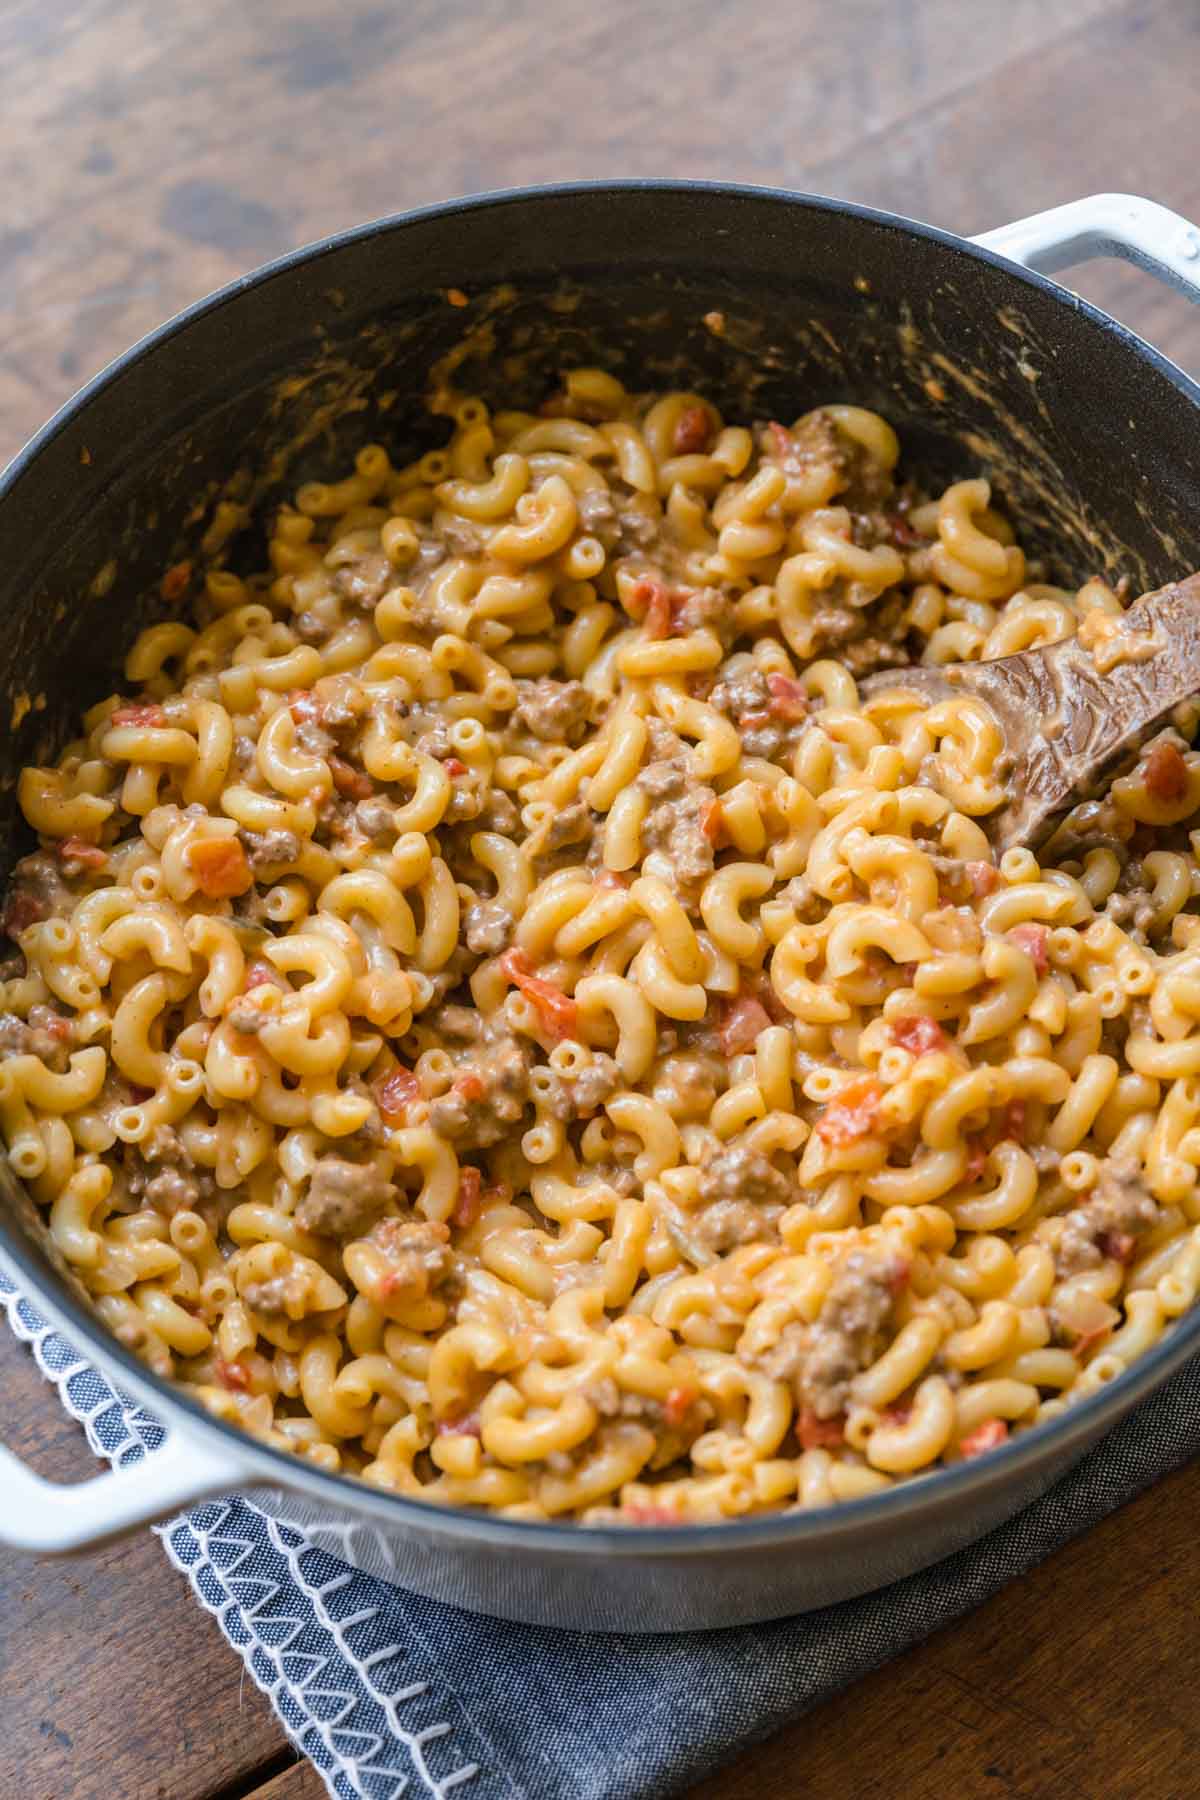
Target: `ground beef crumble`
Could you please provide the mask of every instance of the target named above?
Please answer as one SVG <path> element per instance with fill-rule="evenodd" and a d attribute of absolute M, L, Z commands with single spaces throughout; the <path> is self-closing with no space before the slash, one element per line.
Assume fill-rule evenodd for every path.
<path fill-rule="evenodd" d="M 1060 1276 L 1071 1276 L 1097 1267 L 1109 1257 L 1124 1262 L 1132 1252 L 1137 1238 L 1155 1224 L 1160 1210 L 1147 1188 L 1141 1172 L 1133 1163 L 1102 1163 L 1096 1187 L 1084 1203 L 1066 1214 L 1056 1249 L 1056 1268 Z"/>
<path fill-rule="evenodd" d="M 488 1148 L 510 1135 L 524 1114 L 529 1098 L 529 1075 L 532 1059 L 530 1047 L 503 1027 L 486 1021 L 470 1054 L 460 1062 L 450 1091 L 431 1102 L 429 1120 L 432 1129 L 454 1143 L 459 1152 Z"/>
<path fill-rule="evenodd" d="M 173 1128 L 160 1124 L 141 1145 L 127 1147 L 124 1160 L 125 1185 L 129 1195 L 148 1207 L 170 1216 L 181 1210 L 198 1210 L 205 1214 L 206 1204 L 214 1200 L 217 1192 L 215 1180 L 211 1172 L 198 1166 Z"/>
<path fill-rule="evenodd" d="M 0 1013 L 0 1060 L 16 1055 L 34 1055 L 55 1072 L 65 1071 L 73 1036 L 73 1028 L 70 1019 L 48 1004 L 34 1004 L 25 1020 L 13 1013 Z"/>
<path fill-rule="evenodd" d="M 382 1252 L 389 1265 L 389 1273 L 385 1279 L 389 1296 L 413 1300 L 422 1299 L 445 1284 L 453 1272 L 454 1262 L 449 1243 L 450 1233 L 446 1224 L 435 1221 L 386 1218 L 373 1225 L 366 1239 Z"/>
<path fill-rule="evenodd" d="M 295 1219 L 302 1228 L 315 1234 L 345 1240 L 362 1236 L 397 1195 L 396 1187 L 371 1163 L 356 1163 L 335 1155 L 326 1155 L 315 1163 L 306 1192 L 296 1206 Z"/>
<path fill-rule="evenodd" d="M 898 1293 L 908 1275 L 907 1264 L 896 1252 L 865 1249 L 849 1251 L 834 1277 L 816 1320 L 810 1325 L 795 1322 L 786 1326 L 777 1342 L 757 1360 L 766 1374 L 792 1383 L 798 1404 L 820 1420 L 832 1419 L 845 1411 L 853 1378 L 877 1358 L 884 1346 L 885 1331 Z"/>
<path fill-rule="evenodd" d="M 698 1204 L 687 1220 L 687 1237 L 708 1258 L 748 1243 L 778 1241 L 778 1221 L 783 1211 L 797 1196 L 791 1182 L 760 1152 L 733 1145 L 716 1152 L 701 1167 Z"/>
<path fill-rule="evenodd" d="M 683 898 L 693 903 L 715 866 L 713 841 L 703 828 L 717 802 L 713 789 L 697 781 L 690 771 L 687 752 L 678 736 L 655 721 L 650 721 L 650 759 L 636 776 L 636 788 L 648 798 L 648 808 L 640 830 L 644 854 L 656 858 L 663 876 Z"/>
<path fill-rule="evenodd" d="M 614 1059 L 606 1054 L 596 1052 L 591 1063 L 572 1076 L 564 1076 L 547 1069 L 543 1070 L 544 1102 L 551 1115 L 565 1122 L 592 1117 L 621 1085 L 620 1073 Z"/>
<path fill-rule="evenodd" d="M 590 716 L 591 697 L 581 682 L 574 680 L 563 682 L 546 676 L 535 680 L 519 680 L 516 684 L 518 697 L 514 716 L 517 722 L 539 740 L 555 744 L 575 743 L 581 736 Z"/>

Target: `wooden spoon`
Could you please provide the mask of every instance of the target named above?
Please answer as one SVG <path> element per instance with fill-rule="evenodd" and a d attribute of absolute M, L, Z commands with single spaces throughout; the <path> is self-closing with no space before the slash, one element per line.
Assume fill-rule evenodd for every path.
<path fill-rule="evenodd" d="M 1076 638 L 996 660 L 878 672 L 859 684 L 867 697 L 892 688 L 916 692 L 931 705 L 966 694 L 987 704 L 1000 726 L 1006 746 L 1008 804 L 980 823 L 998 853 L 1018 845 L 1037 848 L 1072 807 L 1096 795 L 1154 732 L 1166 724 L 1174 707 L 1200 692 L 1200 573 L 1142 596 L 1116 621 L 1120 638 L 1088 648 Z M 1129 659 L 1106 664 L 1124 646 Z"/>

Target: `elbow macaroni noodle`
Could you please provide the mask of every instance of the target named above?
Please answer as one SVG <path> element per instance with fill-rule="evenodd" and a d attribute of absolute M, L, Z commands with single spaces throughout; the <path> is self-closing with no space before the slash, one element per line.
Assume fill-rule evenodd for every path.
<path fill-rule="evenodd" d="M 0 1122 L 12 1167 L 46 1208 L 52 1239 L 116 1336 L 224 1418 L 300 1456 L 424 1500 L 525 1516 L 654 1524 L 832 1504 L 990 1448 L 1111 1380 L 1194 1302 L 1200 1282 L 1200 930 L 1195 921 L 1200 763 L 1170 732 L 1039 858 L 1017 849 L 995 861 L 983 828 L 1005 793 L 1001 737 L 986 708 L 964 698 L 930 708 L 904 685 L 904 663 L 1000 656 L 1073 633 L 1107 644 L 1123 597 L 1095 578 L 1076 593 L 1047 584 L 976 477 L 929 499 L 898 479 L 896 435 L 875 413 L 828 405 L 785 425 L 729 425 L 697 394 L 636 397 L 601 370 L 577 369 L 538 415 L 443 393 L 450 443 L 405 464 L 369 444 L 341 480 L 305 484 L 274 521 L 265 572 L 170 570 L 163 592 L 193 591 L 192 622 L 152 626 L 126 659 L 131 690 L 93 706 L 55 767 L 24 770 L 18 800 L 42 847 L 19 867 L 3 924 L 20 953 L 4 966 Z M 856 676 L 894 667 L 895 687 L 861 698 Z"/>

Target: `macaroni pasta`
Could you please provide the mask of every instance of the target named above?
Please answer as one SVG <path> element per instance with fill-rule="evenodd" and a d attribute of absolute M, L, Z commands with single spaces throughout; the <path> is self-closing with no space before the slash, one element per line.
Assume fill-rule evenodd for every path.
<path fill-rule="evenodd" d="M 3 923 L 15 951 L 0 973 L 0 1123 L 12 1167 L 47 1211 L 51 1237 L 115 1335 L 223 1418 L 321 1465 L 432 1502 L 645 1525 L 832 1504 L 989 1449 L 1112 1379 L 1194 1302 L 1200 1277 L 1200 926 L 1196 911 L 1200 760 L 1170 731 L 1104 799 L 1078 811 L 1046 853 L 993 856 L 983 826 L 1006 795 L 1002 739 L 987 709 L 967 698 L 929 707 L 904 685 L 904 665 L 1001 656 L 1075 633 L 1108 643 L 1125 596 L 1092 579 L 1076 593 L 1044 581 L 978 477 L 928 498 L 903 481 L 888 423 L 857 406 L 825 406 L 785 424 L 730 425 L 698 394 L 636 397 L 600 369 L 575 369 L 539 413 L 492 412 L 477 398 L 441 393 L 450 442 L 406 464 L 370 444 L 338 480 L 306 483 L 272 523 L 266 571 L 176 566 L 162 588 L 189 613 L 142 633 L 125 666 L 130 693 L 96 703 L 55 767 L 24 770 L 18 798 L 41 847 L 18 866 Z M 883 667 L 896 685 L 862 699 L 855 678 Z"/>

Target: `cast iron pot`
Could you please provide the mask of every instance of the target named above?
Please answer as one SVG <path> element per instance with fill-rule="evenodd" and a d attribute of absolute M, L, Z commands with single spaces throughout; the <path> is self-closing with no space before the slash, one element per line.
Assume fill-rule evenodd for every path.
<path fill-rule="evenodd" d="M 1108 570 L 1151 588 L 1200 565 L 1200 389 L 1151 347 L 1040 274 L 1097 253 L 1128 256 L 1199 297 L 1200 234 L 1165 209 L 1123 195 L 1088 199 L 971 242 L 895 217 L 809 196 L 697 184 L 628 183 L 498 194 L 384 220 L 296 253 L 217 293 L 153 334 L 82 390 L 13 463 L 0 485 L 0 714 L 13 722 L 1 745 L 3 874 L 25 846 L 12 792 L 16 770 L 57 750 L 83 707 L 113 690 L 122 655 L 140 626 L 162 613 L 161 572 L 199 547 L 220 497 L 261 512 L 299 481 L 340 471 L 355 447 L 375 437 L 408 454 L 441 440 L 419 405 L 435 358 L 464 349 L 456 384 L 511 405 L 542 399 L 563 366 L 602 362 L 635 386 L 696 385 L 737 418 L 791 417 L 823 401 L 849 400 L 880 409 L 899 430 L 909 464 L 935 479 L 984 469 L 1030 543 L 1064 580 Z M 70 1488 L 48 1485 L 0 1450 L 0 1540 L 37 1552 L 82 1548 L 202 1496 L 237 1489 L 348 1561 L 445 1602 L 554 1626 L 644 1631 L 725 1626 L 797 1612 L 882 1586 L 960 1548 L 1035 1499 L 1126 1413 L 1200 1347 L 1200 1308 L 1108 1388 L 986 1457 L 841 1508 L 686 1528 L 617 1530 L 516 1522 L 428 1506 L 314 1469 L 216 1422 L 109 1338 L 50 1249 L 36 1208 L 0 1165 L 0 1252 L 38 1309 L 168 1426 L 165 1445 L 138 1463 Z M 258 567 L 262 547 L 251 524 L 236 541 L 234 560 Z"/>

